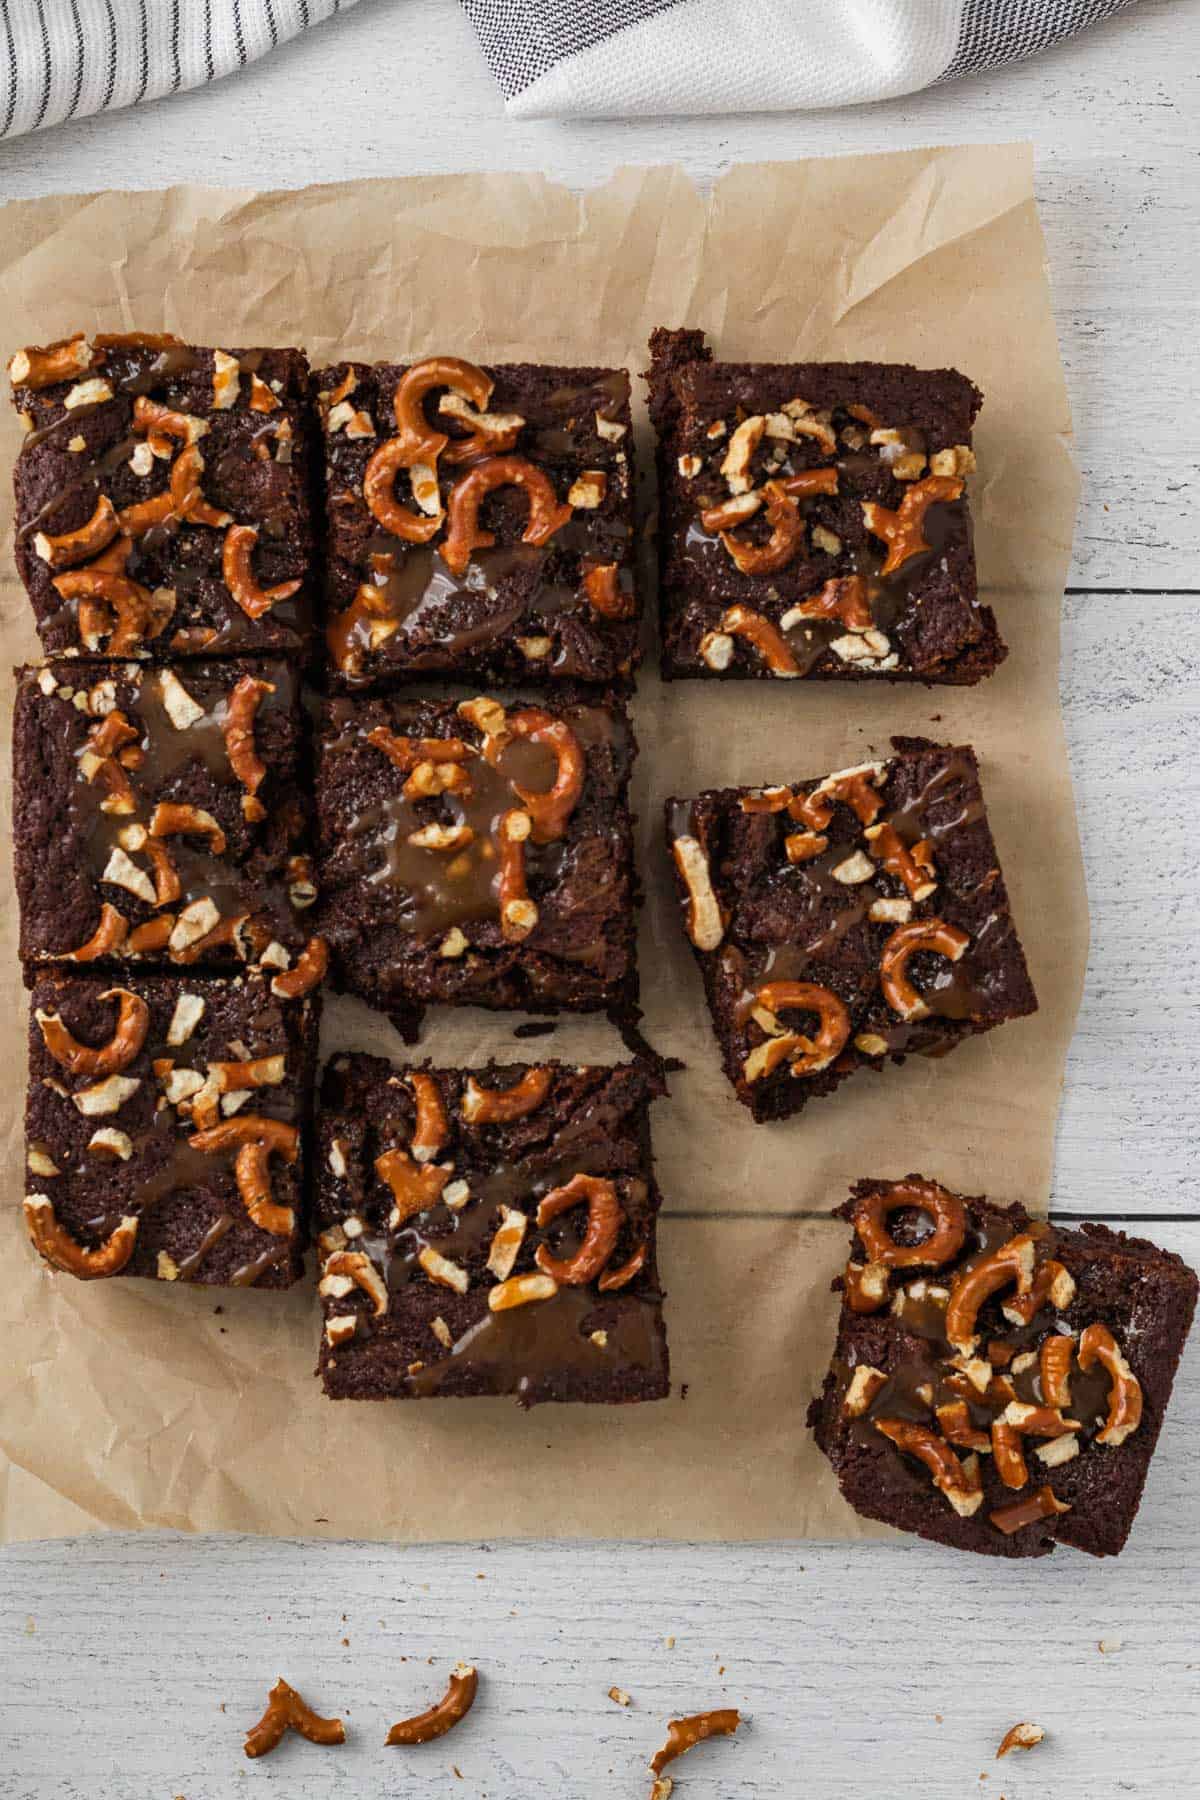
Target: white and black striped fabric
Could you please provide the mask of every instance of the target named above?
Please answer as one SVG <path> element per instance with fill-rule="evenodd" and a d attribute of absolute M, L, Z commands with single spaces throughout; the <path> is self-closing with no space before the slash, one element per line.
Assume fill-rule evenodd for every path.
<path fill-rule="evenodd" d="M 162 97 L 228 75 L 303 31 L 351 7 L 355 0 L 0 0 L 0 139 L 92 114 Z"/>
<path fill-rule="evenodd" d="M 512 114 L 523 116 L 624 116 L 833 107 L 891 97 L 1024 57 L 1136 2 L 1132 0 L 461 0 Z M 356 0 L 0 0 L 0 139 L 171 94 L 230 74 L 291 38 L 351 7 Z"/>
<path fill-rule="evenodd" d="M 1028 56 L 1121 10 L 1137 0 L 462 0 L 512 115 L 609 117 L 781 110 L 838 106 L 889 98 Z"/>

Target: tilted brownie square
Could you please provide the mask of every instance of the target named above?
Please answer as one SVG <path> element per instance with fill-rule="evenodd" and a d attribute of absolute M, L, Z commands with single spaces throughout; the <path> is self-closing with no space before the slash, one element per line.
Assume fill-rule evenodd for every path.
<path fill-rule="evenodd" d="M 48 654 L 173 660 L 184 656 L 306 652 L 310 635 L 314 573 L 310 377 L 306 356 L 297 349 L 226 350 L 191 347 L 170 336 L 79 334 L 52 347 L 19 351 L 9 362 L 13 399 L 27 432 L 15 468 L 17 567 L 31 599 L 43 647 Z"/>
<path fill-rule="evenodd" d="M 314 898 L 299 777 L 300 718 L 296 677 L 288 663 L 238 661 L 182 664 L 173 669 L 126 663 L 60 661 L 19 670 L 14 728 L 14 831 L 16 883 L 21 913 L 21 956 L 28 965 L 58 961 L 111 967 L 137 962 L 225 969 L 260 960 L 275 971 L 299 967 L 306 940 L 306 909 Z"/>
<path fill-rule="evenodd" d="M 655 1244 L 658 1203 L 649 1133 L 649 1104 L 663 1090 L 659 1074 L 642 1063 L 609 1067 L 490 1065 L 480 1070 L 397 1068 L 377 1057 L 337 1056 L 325 1070 L 316 1149 L 316 1200 L 325 1322 L 319 1367 L 331 1398 L 370 1399 L 513 1395 L 525 1407 L 544 1401 L 628 1402 L 663 1398 L 668 1390 L 668 1358 Z"/>
<path fill-rule="evenodd" d="M 973 684 L 991 673 L 1006 655 L 991 608 L 979 601 L 965 477 L 975 470 L 971 428 L 982 397 L 970 381 L 954 370 L 919 370 L 908 365 L 714 362 L 701 332 L 658 330 L 651 339 L 650 405 L 658 436 L 660 593 L 664 673 L 668 678 L 908 680 L 932 684 Z"/>
<path fill-rule="evenodd" d="M 411 365 L 341 363 L 317 374 L 318 403 L 324 424 L 328 529 L 327 638 L 332 684 L 344 688 L 394 685 L 414 675 L 451 672 L 498 682 L 553 684 L 566 680 L 611 684 L 628 675 L 638 659 L 639 614 L 632 563 L 633 481 L 629 375 L 622 370 L 517 364 L 484 369 L 455 357 L 434 356 Z"/>
<path fill-rule="evenodd" d="M 608 698 L 505 707 L 487 696 L 464 702 L 386 697 L 333 699 L 322 710 L 317 739 L 318 929 L 329 942 L 337 982 L 387 1013 L 409 1037 L 430 1003 L 548 1012 L 605 1010 L 627 1016 L 635 1005 L 633 828 L 626 795 L 635 744 L 623 707 Z"/>
<path fill-rule="evenodd" d="M 966 1038 L 1037 1009 L 989 826 L 973 750 L 896 737 L 894 757 L 785 786 L 715 790 L 667 803 L 667 829 L 688 934 L 698 959 L 726 1074 L 757 1121 L 778 1119 L 800 1111 L 809 1099 L 829 1093 L 857 1069 L 918 1053 L 940 1057 Z"/>
<path fill-rule="evenodd" d="M 182 975 L 129 975 L 119 988 L 96 976 L 53 972 L 38 977 L 31 1000 L 25 1216 L 32 1243 L 52 1267 L 82 1279 L 132 1275 L 215 1286 L 286 1287 L 301 1278 L 308 1223 L 303 1181 L 304 1139 L 315 1056 L 318 1000 L 281 998 L 265 974 L 198 981 Z"/>
<path fill-rule="evenodd" d="M 855 1227 L 851 1259 L 840 1281 L 842 1306 L 833 1365 L 808 1419 L 850 1505 L 863 1515 L 954 1547 L 999 1556 L 1040 1556 L 1061 1542 L 1097 1555 L 1117 1555 L 1132 1528 L 1194 1311 L 1198 1279 L 1178 1256 L 1097 1224 L 1073 1230 L 1032 1220 L 1023 1208 L 958 1196 L 915 1174 L 898 1181 L 861 1180 L 840 1212 Z"/>

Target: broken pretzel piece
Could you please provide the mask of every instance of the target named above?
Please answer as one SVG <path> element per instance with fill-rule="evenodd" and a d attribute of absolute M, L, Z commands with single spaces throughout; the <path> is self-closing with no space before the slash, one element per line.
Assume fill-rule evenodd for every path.
<path fill-rule="evenodd" d="M 1045 1737 L 1044 1729 L 1034 1723 L 1020 1722 L 1011 1727 L 1005 1735 L 996 1753 L 997 1760 L 1008 1754 L 1015 1748 L 1030 1749 L 1041 1743 Z"/>
<path fill-rule="evenodd" d="M 712 1737 L 733 1735 L 740 1725 L 740 1712 L 736 1709 L 717 1709 L 669 1721 L 666 1742 L 654 1755 L 649 1766 L 655 1777 L 660 1776 L 667 1765 L 692 1748 Z"/>
<path fill-rule="evenodd" d="M 244 1746 L 247 1757 L 258 1758 L 274 1750 L 289 1729 L 313 1743 L 324 1745 L 337 1745 L 345 1742 L 345 1727 L 341 1719 L 319 1717 L 287 1682 L 280 1678 L 271 1690 L 266 1708 L 260 1720 L 247 1733 Z"/>
<path fill-rule="evenodd" d="M 432 1741 L 443 1736 L 464 1719 L 475 1701 L 478 1685 L 478 1674 L 474 1666 L 459 1661 L 451 1674 L 447 1691 L 443 1698 L 424 1712 L 391 1726 L 385 1741 L 387 1746 L 412 1746 Z"/>

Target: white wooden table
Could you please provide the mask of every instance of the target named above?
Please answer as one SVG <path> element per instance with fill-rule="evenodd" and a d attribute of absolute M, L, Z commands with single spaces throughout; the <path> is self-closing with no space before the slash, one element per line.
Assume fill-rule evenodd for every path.
<path fill-rule="evenodd" d="M 741 1548 L 570 1544 L 420 1548 L 157 1537 L 95 1538 L 8 1550 L 0 1560 L 0 1794 L 7 1800 L 228 1800 L 264 1783 L 299 1800 L 347 1794 L 461 1795 L 485 1800 L 621 1800 L 647 1793 L 644 1763 L 670 1713 L 735 1703 L 749 1716 L 745 1732 L 676 1766 L 678 1800 L 898 1797 L 1085 1800 L 1194 1793 L 1200 1736 L 1200 1341 L 1187 1360 L 1131 1549 L 1112 1565 L 1061 1552 L 1046 1563 L 997 1567 L 913 1544 Z M 257 186 L 468 167 L 537 169 L 583 186 L 624 162 L 679 161 L 703 180 L 735 160 L 1032 137 L 1084 485 L 1071 588 L 1064 607 L 1064 690 L 1094 927 L 1089 979 L 1062 1106 L 1055 1203 L 1069 1213 L 1146 1221 L 1151 1234 L 1200 1262 L 1196 1078 L 1200 1047 L 1196 943 L 1200 642 L 1200 259 L 1197 254 L 1200 90 L 1200 0 L 1152 0 L 1040 60 L 985 79 L 846 114 L 574 125 L 509 124 L 454 0 L 363 0 L 354 12 L 232 81 L 158 106 L 22 140 L 0 150 L 0 197 L 189 180 Z M 292 1738 L 265 1764 L 244 1761 L 239 1737 L 278 1671 L 352 1726 L 346 1749 L 321 1752 Z M 487 1683 L 469 1723 L 439 1747 L 382 1754 L 384 1726 L 439 1693 L 450 1661 L 477 1660 Z M 1003 1730 L 1024 1717 L 1045 1725 L 1048 1741 L 1030 1756 L 991 1761 Z M 606 1698 L 614 1683 L 634 1696 L 628 1712 Z"/>

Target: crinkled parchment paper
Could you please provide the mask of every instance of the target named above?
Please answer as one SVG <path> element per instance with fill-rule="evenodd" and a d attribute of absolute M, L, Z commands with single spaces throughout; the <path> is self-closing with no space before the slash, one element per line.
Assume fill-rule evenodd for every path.
<path fill-rule="evenodd" d="M 828 1354 L 835 1309 L 828 1286 L 845 1252 L 845 1228 L 824 1218 L 854 1177 L 921 1170 L 963 1189 L 1045 1204 L 1061 1075 L 1085 965 L 1086 911 L 1058 696 L 1059 611 L 1077 490 L 1027 148 L 983 146 L 735 169 L 706 200 L 673 168 L 627 171 L 582 197 L 534 176 L 431 177 L 262 194 L 191 189 L 50 199 L 6 206 L 0 226 L 6 353 L 77 329 L 169 328 L 201 343 L 302 343 L 313 357 L 412 357 L 445 350 L 487 362 L 518 358 L 642 367 L 654 324 L 705 326 L 723 357 L 877 358 L 961 367 L 985 390 L 973 494 L 982 579 L 1013 653 L 996 677 L 975 690 L 675 684 L 643 674 L 636 703 L 646 1031 L 659 1049 L 687 1060 L 654 1118 L 666 1212 L 661 1233 L 675 1384 L 668 1402 L 636 1408 L 543 1407 L 525 1416 L 511 1401 L 331 1405 L 313 1379 L 319 1323 L 312 1289 L 266 1295 L 51 1277 L 26 1245 L 21 1219 L 24 1008 L 11 889 L 0 917 L 0 1144 L 5 1152 L 1 1521 L 7 1538 L 146 1525 L 404 1539 L 518 1535 L 724 1537 L 855 1535 L 865 1529 L 842 1504 L 802 1422 Z M 726 1089 L 669 888 L 658 823 L 664 794 L 717 783 L 790 781 L 885 753 L 893 731 L 972 741 L 980 750 L 994 830 L 1041 1002 L 1040 1014 L 968 1044 L 949 1059 L 858 1078 L 791 1124 L 755 1127 Z M 434 1019 L 423 1050 L 472 1063 L 507 1049 L 510 1020 L 480 1013 Z M 0 624 L 6 663 L 35 655 L 35 638 L 11 565 L 11 515 L 4 496 Z M 607 1024 L 580 1021 L 512 1054 L 622 1055 Z M 329 1005 L 328 1041 L 400 1049 L 384 1022 L 347 1000 Z M 4 408 L 2 455 L 15 455 L 18 429 Z"/>

